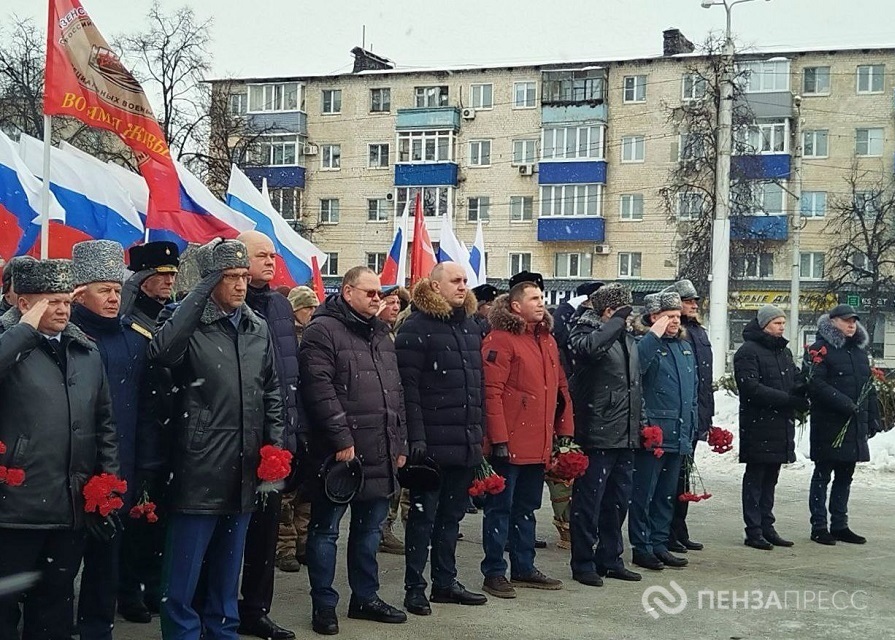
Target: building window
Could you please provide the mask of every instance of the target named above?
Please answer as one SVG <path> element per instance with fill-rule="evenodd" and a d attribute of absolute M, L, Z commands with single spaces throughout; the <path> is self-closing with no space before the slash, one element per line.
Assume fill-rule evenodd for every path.
<path fill-rule="evenodd" d="M 625 76 L 623 80 L 623 103 L 638 103 L 645 102 L 646 98 L 646 75 L 636 75 L 634 76 Z"/>
<path fill-rule="evenodd" d="M 776 182 L 740 181 L 731 185 L 732 208 L 735 215 L 783 215 L 785 211 L 784 206 L 784 186 Z"/>
<path fill-rule="evenodd" d="M 705 145 L 705 136 L 697 134 L 682 133 L 679 138 L 678 159 L 681 162 L 690 162 L 700 160 L 705 160 L 707 156 Z"/>
<path fill-rule="evenodd" d="M 857 67 L 857 93 L 882 93 L 884 89 L 884 65 L 861 65 Z"/>
<path fill-rule="evenodd" d="M 540 216 L 545 217 L 568 216 L 601 216 L 601 208 L 602 184 L 584 184 L 580 185 L 541 186 L 541 203 Z"/>
<path fill-rule="evenodd" d="M 641 135 L 624 136 L 621 141 L 622 153 L 622 163 L 644 162 L 645 156 L 645 137 Z"/>
<path fill-rule="evenodd" d="M 618 254 L 618 277 L 621 279 L 635 279 L 641 277 L 641 252 L 624 252 Z"/>
<path fill-rule="evenodd" d="M 320 222 L 323 224 L 337 224 L 339 221 L 340 204 L 338 199 L 329 198 L 320 200 Z"/>
<path fill-rule="evenodd" d="M 748 92 L 770 92 L 789 91 L 790 81 L 790 65 L 789 60 L 778 60 L 774 61 L 752 61 L 743 63 L 738 67 L 742 75 L 743 91 Z"/>
<path fill-rule="evenodd" d="M 468 198 L 468 220 L 471 222 L 475 222 L 479 221 L 486 222 L 490 221 L 490 198 L 486 196 L 477 196 Z"/>
<path fill-rule="evenodd" d="M 370 90 L 370 98 L 371 100 L 370 111 L 378 113 L 386 113 L 390 112 L 390 88 L 375 88 Z"/>
<path fill-rule="evenodd" d="M 800 253 L 800 278 L 807 280 L 821 280 L 824 276 L 824 253 L 820 252 L 809 252 L 805 253 Z"/>
<path fill-rule="evenodd" d="M 682 78 L 682 101 L 694 101 L 702 99 L 706 93 L 706 79 L 696 74 L 685 74 Z"/>
<path fill-rule="evenodd" d="M 403 211 L 409 197 L 410 205 L 412 214 L 417 193 L 422 192 L 422 204 L 424 216 L 429 217 L 442 217 L 451 209 L 453 189 L 449 187 L 402 187 L 397 189 L 396 211 Z"/>
<path fill-rule="evenodd" d="M 274 207 L 281 215 L 294 228 L 297 226 L 300 219 L 301 203 L 301 196 L 302 192 L 299 188 L 277 188 L 269 189 L 268 193 L 271 202 Z"/>
<path fill-rule="evenodd" d="M 229 95 L 228 106 L 229 114 L 233 116 L 239 116 L 246 113 L 247 105 L 247 94 L 243 93 L 232 93 Z"/>
<path fill-rule="evenodd" d="M 341 164 L 341 149 L 340 145 L 321 145 L 321 170 L 340 170 Z"/>
<path fill-rule="evenodd" d="M 415 107 L 419 108 L 436 107 L 443 107 L 448 105 L 448 86 L 419 86 L 415 88 Z"/>
<path fill-rule="evenodd" d="M 449 131 L 424 131 L 398 132 L 398 162 L 407 163 L 442 162 L 453 160 L 453 132 Z"/>
<path fill-rule="evenodd" d="M 623 194 L 620 198 L 620 218 L 624 221 L 643 221 L 643 194 Z"/>
<path fill-rule="evenodd" d="M 856 251 L 851 255 L 851 265 L 858 273 L 854 275 L 856 280 L 869 275 L 873 275 L 874 272 L 868 256 L 864 252 Z"/>
<path fill-rule="evenodd" d="M 341 112 L 342 92 L 341 90 L 335 90 L 330 89 L 322 91 L 322 114 L 338 114 Z"/>
<path fill-rule="evenodd" d="M 321 270 L 321 275 L 331 276 L 335 276 L 339 275 L 338 262 L 339 256 L 338 252 L 331 252 L 326 254 L 327 255 L 327 259 Z"/>
<path fill-rule="evenodd" d="M 874 192 L 870 191 L 856 191 L 854 194 L 854 212 L 857 217 L 871 224 L 880 213 L 880 207 Z"/>
<path fill-rule="evenodd" d="M 856 130 L 856 156 L 881 156 L 883 151 L 884 131 L 882 128 L 860 128 Z"/>
<path fill-rule="evenodd" d="M 389 165 L 389 144 L 384 144 L 379 143 L 368 145 L 368 168 L 387 168 Z"/>
<path fill-rule="evenodd" d="M 260 136 L 248 151 L 248 158 L 249 164 L 257 166 L 296 166 L 298 156 L 298 139 L 295 135 L 289 136 L 270 135 L 272 136 Z"/>
<path fill-rule="evenodd" d="M 803 133 L 803 156 L 808 157 L 823 158 L 828 157 L 828 131 L 824 130 L 810 130 Z"/>
<path fill-rule="evenodd" d="M 825 95 L 830 93 L 830 66 L 821 66 L 819 67 L 808 67 L 803 70 L 803 94 L 808 95 Z"/>
<path fill-rule="evenodd" d="M 389 220 L 390 214 L 389 201 L 383 198 L 379 198 L 377 199 L 368 199 L 368 221 L 375 222 L 384 222 Z"/>
<path fill-rule="evenodd" d="M 493 84 L 472 84 L 470 88 L 471 100 L 471 107 L 475 109 L 491 109 L 493 106 Z"/>
<path fill-rule="evenodd" d="M 510 196 L 510 218 L 511 222 L 516 222 L 531 221 L 533 213 L 533 197 L 529 196 Z"/>
<path fill-rule="evenodd" d="M 782 122 L 763 122 L 737 128 L 735 132 L 736 153 L 745 155 L 788 153 L 788 124 L 786 120 Z"/>
<path fill-rule="evenodd" d="M 682 191 L 677 194 L 677 221 L 691 221 L 700 219 L 704 212 L 705 204 L 704 194 L 700 192 L 688 191 Z"/>
<path fill-rule="evenodd" d="M 491 162 L 491 140 L 478 140 L 469 142 L 469 162 L 470 166 L 490 166 Z"/>
<path fill-rule="evenodd" d="M 591 277 L 592 267 L 592 255 L 588 253 L 556 253 L 555 258 L 554 276 L 560 278 L 587 278 Z"/>
<path fill-rule="evenodd" d="M 822 218 L 826 216 L 827 200 L 827 193 L 820 191 L 802 191 L 800 201 L 800 209 L 802 217 L 811 218 Z"/>
<path fill-rule="evenodd" d="M 542 75 L 542 103 L 593 102 L 603 102 L 605 95 L 605 73 L 603 69 L 585 69 L 583 70 L 569 70 L 545 71 Z"/>
<path fill-rule="evenodd" d="M 509 274 L 514 275 L 523 271 L 531 271 L 531 253 L 509 253 Z"/>
<path fill-rule="evenodd" d="M 513 141 L 513 158 L 512 165 L 529 164 L 536 162 L 537 154 L 537 140 L 531 139 L 518 139 Z"/>
<path fill-rule="evenodd" d="M 773 254 L 769 253 L 759 253 L 733 257 L 733 262 L 732 277 L 740 279 L 766 279 L 773 278 Z"/>
<path fill-rule="evenodd" d="M 604 126 L 589 126 L 587 127 L 547 127 L 543 129 L 542 160 L 597 159 L 604 160 Z"/>
<path fill-rule="evenodd" d="M 514 108 L 536 108 L 536 82 L 530 81 L 514 82 Z"/>
<path fill-rule="evenodd" d="M 366 252 L 366 266 L 377 274 L 382 271 L 386 261 L 386 253 L 374 252 Z"/>
<path fill-rule="evenodd" d="M 299 110 L 299 94 L 300 88 L 298 83 L 283 83 L 280 84 L 249 85 L 249 112 L 282 111 L 294 111 Z"/>

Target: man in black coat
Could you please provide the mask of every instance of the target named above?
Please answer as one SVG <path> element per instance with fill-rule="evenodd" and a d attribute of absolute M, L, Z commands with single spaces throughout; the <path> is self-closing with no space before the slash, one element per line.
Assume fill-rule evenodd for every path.
<path fill-rule="evenodd" d="M 488 321 L 488 315 L 493 304 L 496 298 L 501 292 L 493 286 L 486 283 L 471 289 L 476 299 L 476 311 L 473 318 L 480 330 L 483 337 L 490 331 L 490 325 Z"/>
<path fill-rule="evenodd" d="M 414 310 L 400 328 L 395 344 L 404 392 L 411 464 L 424 464 L 427 457 L 440 467 L 441 488 L 426 491 L 410 485 L 410 509 L 406 526 L 405 551 L 405 608 L 415 615 L 428 615 L 432 612 L 425 591 L 427 584 L 423 574 L 431 547 L 432 602 L 482 605 L 488 601 L 484 595 L 471 592 L 458 582 L 455 555 L 459 526 L 468 505 L 468 490 L 482 457 L 484 391 L 481 350 L 482 339 L 474 319 L 476 298 L 467 288 L 465 269 L 455 262 L 437 264 L 428 278 L 418 281 L 413 291 L 412 302 Z"/>
<path fill-rule="evenodd" d="M 597 281 L 582 283 L 575 289 L 573 297 L 559 304 L 553 313 L 554 322 L 553 334 L 559 349 L 560 359 L 567 378 L 570 378 L 574 370 L 571 353 L 568 347 L 568 340 L 571 330 L 575 325 L 578 319 L 590 306 L 589 296 L 603 286 L 603 282 Z"/>
<path fill-rule="evenodd" d="M 149 345 L 149 359 L 171 369 L 177 393 L 171 469 L 170 519 L 166 546 L 162 609 L 162 638 L 198 638 L 203 627 L 207 637 L 235 639 L 239 622 L 238 583 L 247 527 L 257 503 L 259 452 L 264 445 L 284 446 L 283 401 L 275 367 L 274 349 L 267 324 L 245 304 L 249 263 L 246 246 L 239 241 L 217 239 L 197 249 L 197 260 L 202 280 L 171 313 L 167 309 L 160 318 L 161 326 Z M 203 565 L 207 572 L 198 612 L 193 605 Z"/>
<path fill-rule="evenodd" d="M 135 273 L 126 280 L 122 289 L 121 315 L 137 330 L 141 329 L 148 340 L 156 329 L 156 320 L 166 305 L 171 302 L 179 266 L 179 249 L 173 242 L 157 241 L 131 247 L 129 251 L 129 270 Z"/>
<path fill-rule="evenodd" d="M 25 471 L 22 486 L 0 485 L 0 579 L 35 570 L 41 574 L 40 581 L 28 592 L 24 607 L 24 638 L 70 638 L 73 616 L 73 583 L 82 558 L 85 524 L 94 534 L 109 538 L 114 532 L 114 523 L 96 513 L 85 514 L 83 487 L 92 476 L 102 473 L 119 474 L 117 441 L 109 387 L 99 350 L 79 328 L 69 322 L 72 282 L 71 263 L 65 260 L 25 261 L 16 268 L 14 286 L 18 295 L 17 306 L 0 317 L 0 439 L 7 446 L 0 458 L 2 466 Z M 0 595 L 0 639 L 18 639 L 19 592 Z"/>
<path fill-rule="evenodd" d="M 640 448 L 642 405 L 640 363 L 635 338 L 628 332 L 627 319 L 632 311 L 632 295 L 630 289 L 616 283 L 600 288 L 590 296 L 591 307 L 579 317 L 569 336 L 569 350 L 575 361 L 574 372 L 569 384 L 574 410 L 575 440 L 588 456 L 590 462 L 584 476 L 574 480 L 570 518 L 572 575 L 575 580 L 585 585 L 602 586 L 602 577 L 631 581 L 641 580 L 641 575 L 625 568 L 622 558 L 624 547 L 622 529 L 631 496 L 633 481 L 634 450 Z"/>
<path fill-rule="evenodd" d="M 381 288 L 378 276 L 368 267 L 354 267 L 345 274 L 340 293 L 332 295 L 319 307 L 304 333 L 299 353 L 301 390 L 308 416 L 309 456 L 318 465 L 331 456 L 341 462 L 360 459 L 365 483 L 352 500 L 348 553 L 348 575 L 352 593 L 347 617 L 390 623 L 406 622 L 406 614 L 378 598 L 379 580 L 376 554 L 381 536 L 381 525 L 387 515 L 390 496 L 398 489 L 396 471 L 406 462 L 407 440 L 403 392 L 394 347 L 387 325 L 376 317 L 380 306 Z M 331 636 L 339 631 L 335 609 L 340 596 L 333 587 L 340 522 L 349 505 L 332 503 L 319 485 L 313 495 L 307 550 L 308 569 L 313 607 L 312 623 L 315 632 Z"/>
<path fill-rule="evenodd" d="M 743 331 L 744 342 L 734 355 L 734 374 L 740 399 L 739 416 L 739 461 L 746 464 L 742 487 L 742 504 L 747 546 L 769 551 L 775 546 L 791 547 L 794 543 L 781 537 L 774 528 L 774 494 L 781 465 L 795 461 L 795 412 L 808 409 L 805 384 L 797 384 L 798 372 L 784 336 L 786 324 L 785 315 L 778 307 L 765 304 Z"/>
<path fill-rule="evenodd" d="M 859 544 L 867 542 L 864 537 L 856 534 L 849 528 L 847 509 L 851 483 L 856 463 L 869 461 L 869 439 L 881 429 L 878 400 L 872 384 L 872 374 L 867 349 L 869 345 L 868 333 L 858 321 L 858 315 L 850 305 L 839 305 L 818 320 L 817 339 L 805 355 L 805 366 L 808 372 L 811 412 L 810 453 L 815 465 L 809 492 L 809 509 L 811 514 L 812 540 L 830 546 L 838 541 Z M 829 530 L 827 530 L 827 488 L 834 475 L 829 497 Z"/>

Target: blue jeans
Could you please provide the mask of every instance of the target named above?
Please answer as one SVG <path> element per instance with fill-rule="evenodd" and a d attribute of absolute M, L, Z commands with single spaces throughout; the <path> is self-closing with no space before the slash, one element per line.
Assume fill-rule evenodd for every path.
<path fill-rule="evenodd" d="M 856 463 L 851 462 L 817 461 L 811 480 L 809 494 L 809 508 L 811 516 L 810 520 L 812 529 L 825 529 L 827 525 L 827 488 L 833 476 L 833 481 L 829 496 L 830 530 L 835 531 L 844 529 L 848 527 L 848 520 L 847 511 L 850 492 L 850 487 Z"/>
<path fill-rule="evenodd" d="M 576 479 L 573 485 L 570 516 L 571 554 L 571 567 L 573 575 L 597 572 L 604 573 L 610 569 L 621 569 L 625 567 L 621 557 L 624 549 L 622 526 L 626 517 L 632 490 L 634 451 L 629 449 L 588 450 L 589 465 L 583 477 Z"/>
<path fill-rule="evenodd" d="M 162 639 L 167 640 L 199 640 L 203 627 L 205 640 L 238 640 L 237 628 L 239 624 L 238 599 L 239 576 L 242 563 L 246 532 L 252 514 L 224 515 L 195 515 L 176 513 L 170 515 L 163 568 L 161 616 Z M 193 603 L 204 562 L 207 580 L 203 581 L 206 593 L 200 594 L 201 610 L 196 612 Z"/>
<path fill-rule="evenodd" d="M 369 500 L 359 500 L 351 502 L 351 517 L 347 552 L 349 585 L 352 593 L 352 600 L 360 604 L 368 602 L 377 597 L 379 584 L 377 553 L 381 537 L 381 525 L 388 515 L 389 498 L 376 498 Z M 311 587 L 311 596 L 314 609 L 335 608 L 339 601 L 339 594 L 332 586 L 335 574 L 339 525 L 349 505 L 338 505 L 321 496 L 315 496 L 312 502 L 307 544 L 308 575 Z"/>
<path fill-rule="evenodd" d="M 629 520 L 629 539 L 635 555 L 645 555 L 666 552 L 674 510 L 674 502 L 678 497 L 676 492 L 682 459 L 680 454 L 667 452 L 657 459 L 651 450 L 637 450 L 634 455 L 634 481 Z"/>
<path fill-rule="evenodd" d="M 492 461 L 494 470 L 506 479 L 505 490 L 496 495 L 487 495 L 484 508 L 483 529 L 483 544 L 485 556 L 481 564 L 481 571 L 486 578 L 506 575 L 507 563 L 504 557 L 505 548 L 509 540 L 509 552 L 511 577 L 526 577 L 533 573 L 535 556 L 535 533 L 536 527 L 535 512 L 541 505 L 544 483 L 544 464 L 520 465 Z"/>

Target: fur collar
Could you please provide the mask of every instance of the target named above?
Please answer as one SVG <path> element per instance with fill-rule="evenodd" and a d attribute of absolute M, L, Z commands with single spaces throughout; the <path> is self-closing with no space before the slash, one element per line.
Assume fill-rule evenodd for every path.
<path fill-rule="evenodd" d="M 839 329 L 834 326 L 828 314 L 823 314 L 818 321 L 817 331 L 820 336 L 835 348 L 841 348 L 845 346 L 848 339 Z M 857 328 L 854 338 L 855 344 L 864 351 L 869 343 L 869 337 L 867 332 L 862 324 L 858 321 Z"/>
<path fill-rule="evenodd" d="M 95 349 L 95 343 L 79 328 L 70 321 L 61 334 L 86 349 Z M 22 316 L 21 312 L 17 308 L 13 307 L 0 318 L 0 325 L 5 331 L 18 324 Z"/>
<path fill-rule="evenodd" d="M 423 313 L 446 321 L 453 316 L 455 311 L 445 299 L 434 291 L 431 281 L 427 278 L 423 278 L 414 287 L 411 300 L 414 307 Z M 464 303 L 465 318 L 474 315 L 477 309 L 477 301 L 473 292 L 468 290 Z"/>
<path fill-rule="evenodd" d="M 518 314 L 511 312 L 509 300 L 509 294 L 502 294 L 496 298 L 489 313 L 488 318 L 490 324 L 493 330 L 501 330 L 518 335 L 524 334 L 526 330 L 526 323 Z M 544 319 L 537 325 L 552 333 L 553 325 L 553 318 L 549 312 L 545 312 Z"/>
<path fill-rule="evenodd" d="M 213 301 L 209 299 L 203 311 L 201 318 L 202 324 L 209 325 L 227 317 L 227 314 L 220 309 Z M 258 317 L 256 313 L 252 311 L 250 307 L 244 303 L 241 308 L 242 318 L 248 318 L 254 322 L 258 322 Z"/>
<path fill-rule="evenodd" d="M 593 309 L 589 309 L 577 317 L 577 323 L 595 328 L 601 327 L 604 323 L 600 314 Z"/>

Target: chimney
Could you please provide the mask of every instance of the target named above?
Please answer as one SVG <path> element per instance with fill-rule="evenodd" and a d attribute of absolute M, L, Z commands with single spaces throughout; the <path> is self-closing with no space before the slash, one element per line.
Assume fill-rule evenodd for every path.
<path fill-rule="evenodd" d="M 394 63 L 386 58 L 377 55 L 361 47 L 356 47 L 351 50 L 351 54 L 355 57 L 352 73 L 369 70 L 385 70 L 394 68 Z"/>
<path fill-rule="evenodd" d="M 675 28 L 671 28 L 663 31 L 663 56 L 672 56 L 680 54 L 691 53 L 695 50 L 694 44 L 685 37 L 679 29 Z"/>

